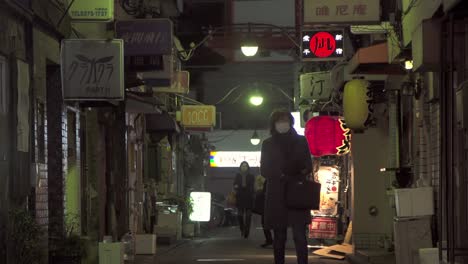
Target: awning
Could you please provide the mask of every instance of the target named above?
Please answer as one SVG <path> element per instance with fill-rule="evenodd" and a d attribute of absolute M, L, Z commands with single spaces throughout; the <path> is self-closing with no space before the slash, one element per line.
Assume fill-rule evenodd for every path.
<path fill-rule="evenodd" d="M 153 114 L 157 114 L 162 113 L 161 109 L 159 107 L 164 104 L 154 97 L 145 97 L 136 95 L 131 93 L 127 93 L 125 104 L 125 108 L 127 113 L 136 113 Z"/>
<path fill-rule="evenodd" d="M 352 58 L 349 63 L 349 67 L 350 73 L 355 74 L 387 74 L 385 75 L 394 74 L 406 74 L 402 66 L 398 64 L 389 64 L 388 51 L 388 42 L 382 43 L 359 49 Z"/>
<path fill-rule="evenodd" d="M 147 114 L 146 117 L 146 128 L 147 132 L 152 133 L 168 132 L 169 133 L 180 133 L 181 130 L 175 119 L 166 112 L 162 112 L 164 113 L 156 114 Z"/>

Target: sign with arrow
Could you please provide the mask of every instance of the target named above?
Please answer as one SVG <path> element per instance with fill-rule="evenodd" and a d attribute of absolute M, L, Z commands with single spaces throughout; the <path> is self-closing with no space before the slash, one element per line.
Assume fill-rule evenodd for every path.
<path fill-rule="evenodd" d="M 316 72 L 301 74 L 300 77 L 300 98 L 305 99 L 318 100 L 316 101 L 323 100 L 329 100 L 331 93 L 332 87 L 333 87 L 331 79 L 331 72 L 327 71 L 325 72 Z"/>

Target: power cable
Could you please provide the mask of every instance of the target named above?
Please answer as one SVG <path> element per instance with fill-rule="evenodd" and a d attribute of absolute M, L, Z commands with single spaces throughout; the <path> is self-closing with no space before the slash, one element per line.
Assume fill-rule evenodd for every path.
<path fill-rule="evenodd" d="M 63 20 L 68 13 L 73 4 L 74 4 L 75 0 L 72 0 L 68 6 L 67 7 L 62 16 L 59 20 L 56 27 L 59 28 L 61 24 L 63 21 Z"/>

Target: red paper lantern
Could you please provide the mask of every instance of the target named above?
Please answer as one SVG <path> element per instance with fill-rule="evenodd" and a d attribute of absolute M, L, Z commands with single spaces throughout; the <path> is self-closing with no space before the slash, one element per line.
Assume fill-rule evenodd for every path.
<path fill-rule="evenodd" d="M 310 151 L 312 155 L 317 157 L 331 155 L 343 155 L 349 153 L 350 149 L 350 143 L 351 131 L 346 125 L 344 121 L 337 116 L 318 116 L 312 118 L 306 123 L 305 132 L 305 136 L 308 142 Z"/>

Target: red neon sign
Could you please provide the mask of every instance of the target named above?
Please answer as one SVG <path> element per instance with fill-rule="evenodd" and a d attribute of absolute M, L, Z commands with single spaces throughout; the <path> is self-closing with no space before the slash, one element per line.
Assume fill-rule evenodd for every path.
<path fill-rule="evenodd" d="M 331 34 L 327 32 L 318 32 L 311 38 L 310 43 L 310 49 L 313 54 L 317 57 L 322 58 L 326 58 L 331 56 L 335 52 L 336 48 L 336 42 L 335 37 Z"/>

